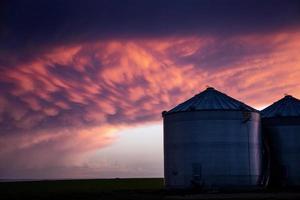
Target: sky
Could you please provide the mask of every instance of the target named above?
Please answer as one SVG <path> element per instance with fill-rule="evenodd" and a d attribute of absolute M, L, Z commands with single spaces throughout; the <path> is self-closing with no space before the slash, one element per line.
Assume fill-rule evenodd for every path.
<path fill-rule="evenodd" d="M 0 10 L 0 179 L 53 179 L 76 178 L 153 177 L 163 177 L 163 132 L 161 112 L 169 109 L 211 86 L 257 109 L 263 108 L 288 94 L 300 99 L 300 1 L 290 0 L 186 0 L 90 0 L 86 1 L 72 0 L 60 1 L 13 0 L 1 1 Z"/>

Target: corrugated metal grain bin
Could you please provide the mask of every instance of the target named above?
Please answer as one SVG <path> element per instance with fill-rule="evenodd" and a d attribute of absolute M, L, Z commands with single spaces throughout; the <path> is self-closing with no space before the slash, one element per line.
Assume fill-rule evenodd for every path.
<path fill-rule="evenodd" d="M 270 158 L 270 180 L 269 182 L 270 186 L 300 186 L 300 100 L 297 99 L 287 94 L 286 96 L 263 110 L 261 111 L 262 117 L 263 132 L 267 140 L 269 146 Z"/>
<path fill-rule="evenodd" d="M 168 189 L 197 187 L 208 188 L 225 188 L 254 187 L 261 185 L 262 174 L 261 169 L 262 147 L 260 127 L 260 115 L 257 110 L 212 88 L 209 88 L 167 112 L 163 111 L 164 129 L 164 143 L 165 185 Z"/>

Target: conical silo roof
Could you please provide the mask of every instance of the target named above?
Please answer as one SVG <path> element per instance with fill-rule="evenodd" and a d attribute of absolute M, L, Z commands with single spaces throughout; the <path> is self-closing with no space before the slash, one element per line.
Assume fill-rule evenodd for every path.
<path fill-rule="evenodd" d="M 180 112 L 192 111 L 211 110 L 242 110 L 253 111 L 258 112 L 258 111 L 242 102 L 235 99 L 211 87 L 208 87 L 207 89 L 188 100 L 178 105 L 172 109 L 165 113 L 166 114 Z"/>
<path fill-rule="evenodd" d="M 290 95 L 285 95 L 285 97 L 279 100 L 261 111 L 262 117 L 266 118 L 279 117 L 300 117 L 300 100 Z"/>

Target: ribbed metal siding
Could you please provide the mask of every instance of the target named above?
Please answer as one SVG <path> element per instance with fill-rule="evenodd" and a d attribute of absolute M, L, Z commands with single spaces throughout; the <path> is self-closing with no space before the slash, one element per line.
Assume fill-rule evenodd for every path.
<path fill-rule="evenodd" d="M 271 171 L 270 184 L 272 186 L 300 186 L 300 118 L 277 117 L 279 118 L 263 118 L 263 127 L 264 133 L 268 139 L 268 141 L 270 152 L 270 167 Z"/>
<path fill-rule="evenodd" d="M 205 111 L 183 112 L 168 114 L 164 116 L 164 145 L 165 167 L 165 183 L 167 188 L 184 188 L 193 187 L 197 185 L 207 188 L 255 186 L 260 185 L 261 177 L 261 162 L 262 148 L 260 126 L 260 116 L 257 112 L 235 111 L 212 111 Z"/>
<path fill-rule="evenodd" d="M 300 186 L 300 100 L 295 98 L 290 95 L 286 95 L 286 96 L 273 104 L 266 108 L 261 112 L 263 117 L 262 122 L 265 138 L 266 138 L 269 146 L 270 174 L 270 186 Z"/>

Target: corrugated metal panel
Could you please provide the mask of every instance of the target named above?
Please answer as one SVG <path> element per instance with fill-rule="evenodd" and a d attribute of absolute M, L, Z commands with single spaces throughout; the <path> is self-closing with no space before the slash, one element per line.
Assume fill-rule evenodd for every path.
<path fill-rule="evenodd" d="M 164 162 L 165 184 L 167 188 L 231 188 L 233 189 L 245 187 L 255 188 L 260 187 L 263 182 L 262 169 L 262 144 L 260 124 L 260 113 L 256 110 L 247 105 L 224 94 L 212 88 L 207 88 L 206 90 L 174 108 L 168 112 L 163 112 L 164 124 Z"/>
<path fill-rule="evenodd" d="M 299 187 L 300 185 L 300 134 L 300 100 L 297 99 L 287 94 L 285 97 L 274 103 L 262 111 L 263 117 L 262 122 L 264 133 L 265 138 L 267 139 L 269 152 L 270 170 L 269 186 L 295 186 Z"/>
<path fill-rule="evenodd" d="M 218 91 L 211 87 L 209 87 L 204 91 L 196 95 L 190 99 L 180 104 L 166 113 L 166 114 L 180 112 L 188 111 L 209 110 L 239 110 L 254 111 L 258 111 L 253 108 L 223 93 Z"/>
<path fill-rule="evenodd" d="M 268 107 L 261 111 L 262 117 L 266 118 L 277 117 L 295 117 L 300 116 L 300 100 L 295 98 L 290 95 L 286 95 L 285 97 L 274 103 Z"/>
<path fill-rule="evenodd" d="M 253 188 L 259 187 L 262 183 L 262 147 L 260 127 L 260 114 L 256 112 L 249 112 L 249 119 L 245 121 L 244 111 L 219 111 L 209 110 L 211 111 L 180 112 L 164 116 L 164 150 L 165 184 L 167 188 L 191 188 L 195 187 L 208 188 L 229 188 L 233 189 L 246 187 Z"/>

